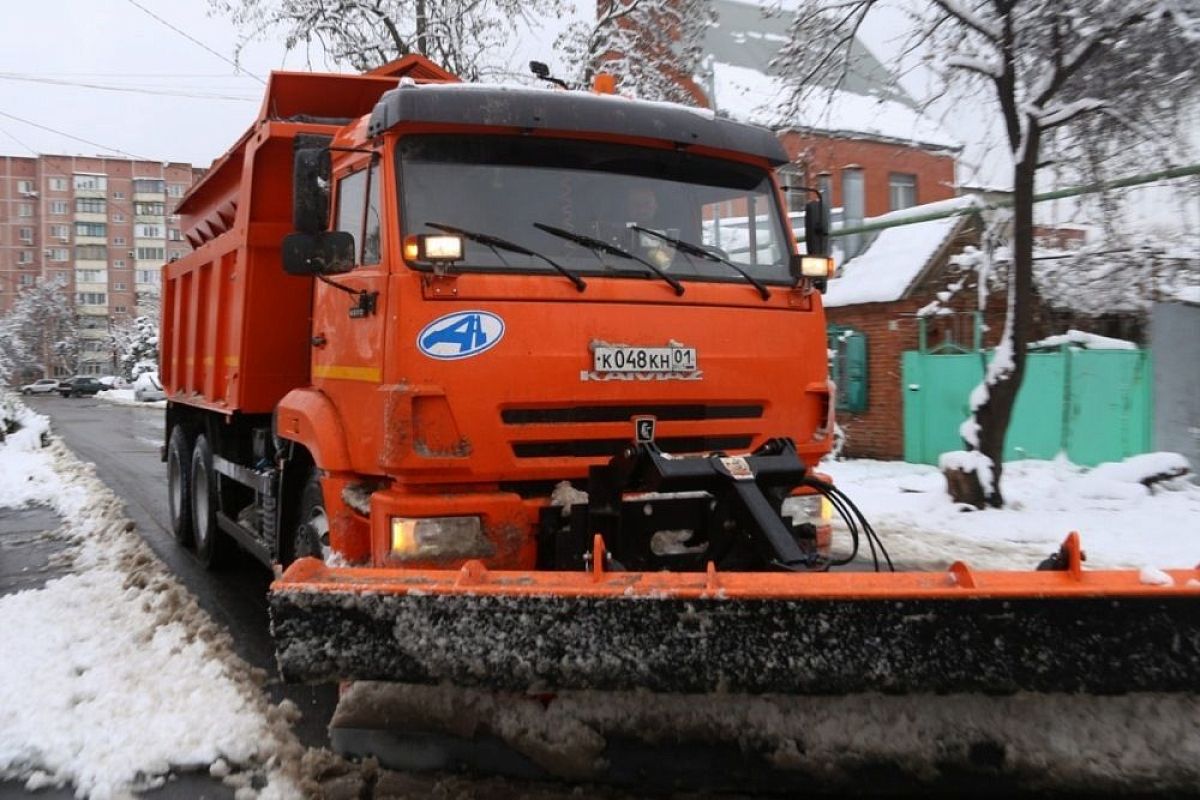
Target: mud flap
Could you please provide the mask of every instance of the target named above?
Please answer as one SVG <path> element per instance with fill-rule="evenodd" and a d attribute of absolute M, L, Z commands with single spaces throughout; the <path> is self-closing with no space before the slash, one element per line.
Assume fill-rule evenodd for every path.
<path fill-rule="evenodd" d="M 765 693 L 816 695 L 859 693 L 1012 693 L 1020 691 L 1113 694 L 1128 692 L 1194 692 L 1200 684 L 1200 589 L 1185 585 L 1194 573 L 1180 570 L 1173 587 L 1142 586 L 1135 573 L 977 573 L 869 575 L 701 575 L 689 580 L 664 573 L 488 573 L 477 563 L 444 580 L 438 574 L 331 568 L 304 559 L 274 585 L 270 603 L 279 667 L 286 681 L 377 680 L 521 691 L 640 690 L 667 693 Z"/>

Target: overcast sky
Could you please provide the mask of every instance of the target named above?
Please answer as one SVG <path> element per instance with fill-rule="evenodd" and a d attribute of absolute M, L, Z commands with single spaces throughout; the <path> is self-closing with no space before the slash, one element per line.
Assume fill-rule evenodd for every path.
<path fill-rule="evenodd" d="M 186 161 L 204 167 L 226 150 L 255 118 L 264 88 L 251 74 L 264 77 L 273 69 L 308 69 L 304 53 L 285 53 L 281 35 L 272 41 L 250 43 L 242 55 L 243 72 L 155 19 L 128 0 L 39 0 L 4 3 L 6 42 L 0 50 L 0 154 L 23 155 L 38 153 L 93 154 L 118 152 L 154 160 Z M 231 61 L 239 35 L 224 18 L 209 16 L 207 0 L 138 0 L 139 4 Z M 550 61 L 549 45 L 557 31 L 543 31 L 514 43 L 512 52 L 500 55 L 515 67 L 535 57 Z M 34 126 L 31 122 L 95 143 L 90 145 Z"/>

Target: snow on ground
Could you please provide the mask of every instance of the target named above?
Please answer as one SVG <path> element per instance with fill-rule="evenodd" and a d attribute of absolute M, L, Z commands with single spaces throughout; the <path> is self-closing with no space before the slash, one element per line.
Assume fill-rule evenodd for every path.
<path fill-rule="evenodd" d="M 269 705 L 259 688 L 264 676 L 234 655 L 228 634 L 211 621 L 147 547 L 124 516 L 120 501 L 57 438 L 41 448 L 49 420 L 13 403 L 21 428 L 0 445 L 0 508 L 39 504 L 53 508 L 66 522 L 55 534 L 70 542 L 65 553 L 71 573 L 40 588 L 0 597 L 0 777 L 24 780 L 28 788 L 72 784 L 79 798 L 126 797 L 131 789 L 161 785 L 172 770 L 206 769 L 238 789 L 238 799 L 296 796 L 293 780 L 302 750 L 289 731 L 294 708 Z"/>
<path fill-rule="evenodd" d="M 946 491 L 944 478 L 936 467 L 898 462 L 856 460 L 824 462 L 820 467 L 862 510 L 881 537 L 893 559 L 908 568 L 942 569 L 959 559 L 978 569 L 1030 569 L 1057 549 L 1069 532 L 1079 531 L 1087 558 L 1084 568 L 1191 568 L 1200 563 L 1200 487 L 1183 478 L 1156 485 L 1152 491 L 1139 482 L 1150 473 L 1179 464 L 1180 459 L 1172 454 L 1149 454 L 1088 470 L 1064 460 L 1006 462 L 1001 487 L 1008 507 L 979 511 L 953 503 Z M 846 544 L 835 530 L 835 549 Z"/>
<path fill-rule="evenodd" d="M 166 400 L 146 402 L 139 402 L 135 398 L 133 389 L 112 389 L 100 391 L 96 395 L 97 399 L 114 404 L 121 405 L 131 405 L 139 407 L 152 408 L 166 408 Z"/>

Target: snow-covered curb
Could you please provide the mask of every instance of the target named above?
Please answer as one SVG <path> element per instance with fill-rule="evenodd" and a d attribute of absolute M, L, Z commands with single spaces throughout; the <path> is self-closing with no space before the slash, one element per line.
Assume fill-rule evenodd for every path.
<path fill-rule="evenodd" d="M 166 407 L 166 401 L 139 401 L 135 399 L 134 389 L 111 389 L 100 391 L 95 395 L 96 399 L 116 405 L 124 405 L 145 408 L 161 409 Z"/>
<path fill-rule="evenodd" d="M 272 706 L 260 690 L 265 676 L 235 656 L 228 634 L 213 622 L 136 534 L 117 497 L 54 436 L 46 449 L 40 446 L 49 421 L 15 403 L 21 428 L 0 445 L 0 507 L 42 504 L 54 509 L 65 522 L 54 534 L 69 543 L 65 552 L 71 574 L 48 582 L 43 588 L 0 597 L 0 638 L 5 656 L 0 659 L 0 777 L 24 780 L 30 789 L 72 783 L 79 798 L 123 797 L 136 788 L 160 786 L 171 771 L 206 769 L 238 789 L 237 798 L 295 797 L 302 749 L 289 729 L 297 711 L 288 703 Z"/>

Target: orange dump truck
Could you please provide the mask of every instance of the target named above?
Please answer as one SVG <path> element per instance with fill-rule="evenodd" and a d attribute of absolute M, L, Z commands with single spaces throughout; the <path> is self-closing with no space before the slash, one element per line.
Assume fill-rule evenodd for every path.
<path fill-rule="evenodd" d="M 404 682 L 515 690 L 822 695 L 856 692 L 1044 693 L 1185 692 L 1200 684 L 1200 626 L 1193 570 L 1174 573 L 1174 586 L 1146 586 L 1135 572 L 1086 572 L 1074 537 L 1051 571 L 982 574 L 958 563 L 949 573 L 831 572 L 828 510 L 838 510 L 854 543 L 874 535 L 848 498 L 811 471 L 829 450 L 832 419 L 821 291 L 833 265 L 823 252 L 819 200 L 810 209 L 812 253 L 798 256 L 773 171 L 788 159 L 772 133 L 691 109 L 597 93 L 463 84 L 419 56 L 361 75 L 273 73 L 259 120 L 199 182 L 178 208 L 195 252 L 165 267 L 160 369 L 168 396 L 166 457 L 173 533 L 210 566 L 235 544 L 283 570 L 272 588 L 273 627 L 281 671 L 291 680 Z"/>

